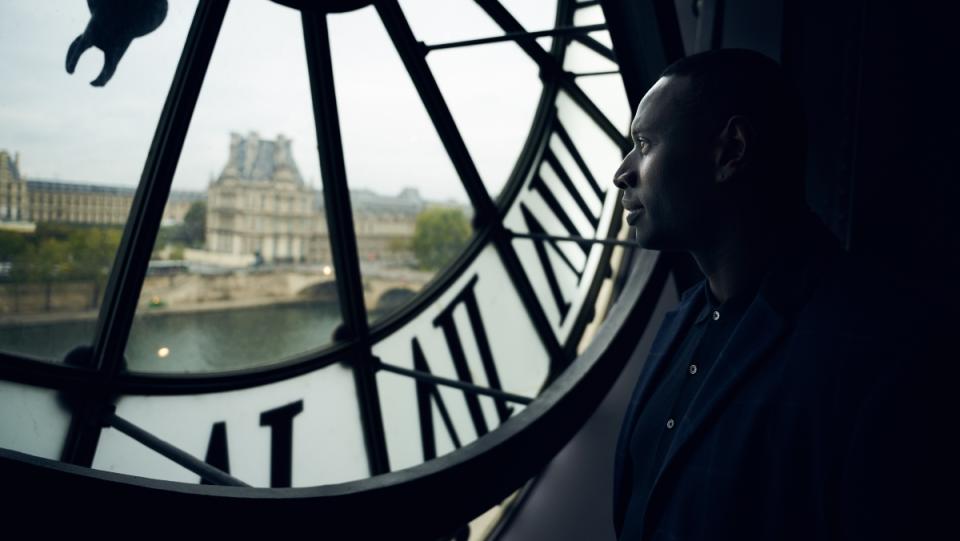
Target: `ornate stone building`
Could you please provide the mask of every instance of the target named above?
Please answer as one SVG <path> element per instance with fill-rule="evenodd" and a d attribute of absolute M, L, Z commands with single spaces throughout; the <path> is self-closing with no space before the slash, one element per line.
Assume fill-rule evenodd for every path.
<path fill-rule="evenodd" d="M 291 141 L 280 135 L 274 140 L 261 139 L 255 132 L 244 136 L 232 133 L 228 161 L 221 174 L 209 187 L 206 232 L 207 250 L 235 254 L 259 254 L 264 262 L 317 262 L 330 263 L 331 259 L 322 192 L 305 184 L 291 154 Z M 399 262 L 411 258 L 405 242 L 413 236 L 416 215 L 427 206 L 415 189 L 406 188 L 396 197 L 380 195 L 368 190 L 351 190 L 351 199 L 360 260 L 366 262 Z"/>
<path fill-rule="evenodd" d="M 233 255 L 259 255 L 263 262 L 297 262 L 332 263 L 322 192 L 305 183 L 291 154 L 291 141 L 281 135 L 274 140 L 261 139 L 255 132 L 244 136 L 231 134 L 229 158 L 219 177 L 211 182 L 207 192 L 171 191 L 164 213 L 163 225 L 181 223 L 191 204 L 207 199 L 205 234 L 207 251 Z M 91 225 L 123 225 L 127 219 L 136 189 L 56 180 L 25 179 L 21 174 L 19 156 L 0 149 L 0 227 L 8 229 L 45 222 Z M 424 201 L 416 189 L 406 187 L 396 196 L 382 195 L 366 189 L 351 190 L 351 201 L 360 261 L 364 264 L 407 264 L 415 262 L 408 244 L 414 233 L 416 216 L 427 207 L 442 203 Z"/>
<path fill-rule="evenodd" d="M 48 222 L 91 225 L 121 225 L 126 222 L 135 192 L 135 188 L 108 186 L 66 181 L 34 179 L 27 180 L 21 175 L 19 153 L 12 157 L 6 150 L 0 150 L 0 223 L 31 222 Z M 169 224 L 180 222 L 191 204 L 204 199 L 204 194 L 199 192 L 172 191 L 164 215 L 164 221 Z"/>
<path fill-rule="evenodd" d="M 6 151 L 0 150 L 0 221 L 26 221 L 25 208 L 27 201 L 27 190 L 26 185 L 19 173 L 19 153 L 12 158 Z"/>
<path fill-rule="evenodd" d="M 274 141 L 261 139 L 255 132 L 244 137 L 234 132 L 231 137 L 228 161 L 220 176 L 209 185 L 206 230 L 207 250 L 235 254 L 259 254 L 264 261 L 329 261 L 329 250 L 326 244 L 319 242 L 319 237 L 326 237 L 326 226 L 317 204 L 315 190 L 305 184 L 292 157 L 290 141 L 281 135 Z"/>

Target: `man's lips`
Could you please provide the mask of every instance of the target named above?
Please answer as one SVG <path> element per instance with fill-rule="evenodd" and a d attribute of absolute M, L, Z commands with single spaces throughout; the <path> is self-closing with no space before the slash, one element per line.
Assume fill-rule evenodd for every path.
<path fill-rule="evenodd" d="M 644 210 L 643 204 L 630 200 L 624 199 L 621 202 L 624 209 L 627 211 L 626 220 L 630 225 L 634 225 Z"/>

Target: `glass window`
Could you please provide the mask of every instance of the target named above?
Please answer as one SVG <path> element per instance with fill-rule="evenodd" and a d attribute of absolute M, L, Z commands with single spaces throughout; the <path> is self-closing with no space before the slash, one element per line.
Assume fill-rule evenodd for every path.
<path fill-rule="evenodd" d="M 349 13 L 330 16 L 331 50 L 343 138 L 345 164 L 351 190 L 350 194 L 366 302 L 369 318 L 376 320 L 404 304 L 465 249 L 472 235 L 472 208 L 456 172 L 403 63 L 375 10 L 370 7 Z"/>
<path fill-rule="evenodd" d="M 203 372 L 236 370 L 280 362 L 327 345 L 341 320 L 321 189 L 315 130 L 299 12 L 268 2 L 235 2 L 229 6 L 185 142 L 166 212 L 169 218 L 157 239 L 126 352 L 129 370 L 155 372 Z M 291 228 L 292 219 L 302 220 L 303 228 Z"/>
<path fill-rule="evenodd" d="M 496 197 L 504 186 L 519 156 L 530 130 L 543 88 L 537 65 L 514 41 L 433 50 L 427 56 L 428 63 L 444 96 L 469 151 L 491 196 Z M 401 3 L 417 38 L 430 46 L 501 35 L 505 32 L 474 2 L 463 0 L 439 4 L 420 0 Z M 537 2 L 535 6 L 528 2 L 528 6 L 513 6 L 539 30 L 552 27 L 556 11 L 555 2 Z M 549 49 L 549 41 L 541 45 Z"/>
<path fill-rule="evenodd" d="M 4 81 L 0 88 L 0 351 L 57 361 L 76 346 L 91 343 L 104 290 L 151 141 L 197 2 L 189 1 L 171 2 L 163 23 L 153 31 L 132 41 L 105 86 L 90 86 L 102 71 L 104 55 L 98 48 L 87 49 L 79 57 L 72 76 L 63 69 L 71 44 L 84 30 L 91 16 L 86 2 L 10 0 L 0 4 L 0 63 L 4 68 Z"/>

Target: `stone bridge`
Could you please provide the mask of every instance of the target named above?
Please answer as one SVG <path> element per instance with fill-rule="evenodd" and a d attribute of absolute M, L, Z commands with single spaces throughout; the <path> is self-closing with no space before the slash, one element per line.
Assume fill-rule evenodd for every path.
<path fill-rule="evenodd" d="M 141 295 L 141 303 L 173 309 L 205 308 L 265 304 L 276 302 L 293 302 L 303 300 L 322 300 L 337 301 L 336 277 L 329 268 L 281 268 L 247 268 L 216 272 L 191 272 L 183 270 L 147 276 Z M 401 303 L 421 289 L 434 273 L 401 268 L 364 268 L 362 280 L 367 310 L 386 309 Z"/>

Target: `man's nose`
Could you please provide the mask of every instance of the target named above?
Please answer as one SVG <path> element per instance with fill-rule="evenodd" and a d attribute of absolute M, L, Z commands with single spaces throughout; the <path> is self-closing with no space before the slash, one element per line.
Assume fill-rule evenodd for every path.
<path fill-rule="evenodd" d="M 628 185 L 624 178 L 623 174 L 617 174 L 614 179 L 613 182 L 616 187 L 622 190 L 626 190 L 628 187 Z"/>
<path fill-rule="evenodd" d="M 630 169 L 626 167 L 626 160 L 618 169 L 615 173 L 613 183 L 616 187 L 622 190 L 626 190 L 630 185 Z"/>

